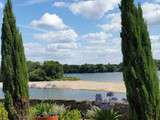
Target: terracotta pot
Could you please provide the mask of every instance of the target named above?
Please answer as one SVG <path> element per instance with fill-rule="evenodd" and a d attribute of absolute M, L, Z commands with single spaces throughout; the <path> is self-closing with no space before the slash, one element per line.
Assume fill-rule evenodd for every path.
<path fill-rule="evenodd" d="M 48 118 L 48 120 L 58 120 L 58 115 L 54 115 L 54 116 Z"/>
<path fill-rule="evenodd" d="M 55 116 L 42 117 L 36 117 L 36 119 L 34 120 L 58 120 L 58 115 L 53 115 Z"/>

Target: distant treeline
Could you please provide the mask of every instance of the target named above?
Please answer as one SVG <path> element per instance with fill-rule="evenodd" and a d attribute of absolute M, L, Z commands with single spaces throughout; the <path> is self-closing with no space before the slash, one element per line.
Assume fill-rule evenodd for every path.
<path fill-rule="evenodd" d="M 65 64 L 63 65 L 58 62 L 54 61 L 45 61 L 43 64 L 39 62 L 28 61 L 27 63 L 28 67 L 28 70 L 30 78 L 31 81 L 35 81 L 41 79 L 42 79 L 42 82 L 45 78 L 47 80 L 58 79 L 62 78 L 64 73 L 95 73 L 112 72 L 122 72 L 122 63 L 118 64 L 92 64 L 74 65 L 69 65 Z M 160 70 L 160 60 L 156 60 L 156 62 L 158 70 Z"/>
<path fill-rule="evenodd" d="M 122 63 L 120 64 L 92 64 L 74 65 L 66 65 L 68 64 L 63 65 L 56 61 L 45 61 L 44 63 L 29 61 L 27 61 L 27 64 L 29 76 L 29 80 L 32 81 L 50 81 L 64 79 L 78 79 L 76 78 L 66 78 L 64 77 L 64 73 L 95 73 L 112 72 L 122 72 Z M 160 70 L 160 60 L 156 60 L 156 62 L 158 70 Z"/>
<path fill-rule="evenodd" d="M 63 65 L 64 74 L 65 73 L 96 73 L 100 72 L 98 73 L 103 72 L 122 72 L 122 63 L 118 64 L 91 64 L 75 65 L 66 65 L 68 64 Z M 158 70 L 160 70 L 160 60 L 156 60 L 156 62 Z"/>
<path fill-rule="evenodd" d="M 64 73 L 95 73 L 110 72 L 118 72 L 122 71 L 122 64 L 117 64 L 119 65 L 115 64 L 105 64 L 107 65 L 101 64 L 91 64 L 75 65 L 65 65 L 67 64 L 63 65 Z"/>

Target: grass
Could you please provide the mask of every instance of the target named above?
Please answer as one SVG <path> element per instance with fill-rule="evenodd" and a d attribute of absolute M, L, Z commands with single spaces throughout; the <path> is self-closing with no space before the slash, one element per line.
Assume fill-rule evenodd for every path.
<path fill-rule="evenodd" d="M 58 80 L 59 81 L 77 81 L 81 79 L 77 77 L 64 77 L 60 79 L 56 79 L 52 81 L 54 81 Z"/>

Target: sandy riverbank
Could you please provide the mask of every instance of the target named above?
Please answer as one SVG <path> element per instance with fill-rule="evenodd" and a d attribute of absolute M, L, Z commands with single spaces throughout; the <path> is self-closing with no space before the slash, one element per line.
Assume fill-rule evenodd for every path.
<path fill-rule="evenodd" d="M 125 91 L 125 87 L 124 83 L 119 83 L 105 82 L 101 82 L 87 81 L 83 81 L 79 80 L 81 81 L 55 81 L 47 82 L 49 81 L 41 82 L 30 82 L 29 85 L 30 88 L 42 88 L 40 89 L 47 88 L 53 88 L 68 89 L 83 90 L 89 90 L 104 91 L 120 92 L 124 93 L 126 90 Z M 0 87 L 2 88 L 2 83 L 0 83 Z"/>

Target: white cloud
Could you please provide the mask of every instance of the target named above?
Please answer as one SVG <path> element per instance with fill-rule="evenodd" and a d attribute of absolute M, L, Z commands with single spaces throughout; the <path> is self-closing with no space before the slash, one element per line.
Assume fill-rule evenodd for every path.
<path fill-rule="evenodd" d="M 76 64 L 93 63 L 93 64 L 100 63 L 118 63 L 122 61 L 121 44 L 121 39 L 116 35 L 120 33 L 121 25 L 120 12 L 110 14 L 108 11 L 114 9 L 117 4 L 117 0 L 90 0 L 86 1 L 79 1 L 71 3 L 55 2 L 54 5 L 56 7 L 68 7 L 74 14 L 78 14 L 84 16 L 88 18 L 93 18 L 97 19 L 106 16 L 106 23 L 97 25 L 101 28 L 100 32 L 91 33 L 87 33 L 83 35 L 79 35 L 75 30 L 71 29 L 71 27 L 65 24 L 61 18 L 54 14 L 47 14 L 56 16 L 62 22 L 53 22 L 53 17 L 44 17 L 44 14 L 39 20 L 35 20 L 37 25 L 32 25 L 33 27 L 44 28 L 52 28 L 47 31 L 38 34 L 34 34 L 34 38 L 39 44 L 34 43 L 30 43 L 29 46 L 25 45 L 27 53 L 27 57 L 31 59 L 42 60 L 56 60 L 62 63 L 72 64 Z M 152 24 L 158 23 L 155 18 L 159 18 L 159 14 L 148 17 L 152 15 L 150 11 L 151 10 L 153 14 L 156 10 L 157 6 L 154 7 L 146 6 L 146 2 L 143 6 L 145 6 L 144 15 L 147 21 L 148 21 Z M 151 36 L 152 42 L 152 47 L 154 58 L 158 58 L 160 53 L 159 43 L 160 37 L 157 35 Z M 114 5 L 105 5 L 111 3 L 110 1 L 115 1 L 111 4 L 116 4 Z M 153 21 L 152 17 L 154 18 Z"/>
<path fill-rule="evenodd" d="M 82 36 L 81 39 L 85 41 L 84 42 L 91 44 L 95 44 L 96 45 L 101 44 L 101 45 L 106 43 L 107 39 L 112 36 L 110 35 L 112 34 L 107 34 L 103 32 L 100 32 L 96 33 L 90 33 Z"/>
<path fill-rule="evenodd" d="M 45 48 L 49 51 L 52 50 L 50 51 L 58 52 L 59 51 L 64 52 L 72 50 L 77 48 L 77 44 L 74 42 L 70 43 L 58 43 L 48 44 L 47 48 Z"/>
<path fill-rule="evenodd" d="M 39 60 L 40 57 L 41 59 L 42 55 L 44 58 L 45 54 L 45 48 L 42 44 L 38 43 L 26 43 L 24 44 L 25 50 L 25 52 L 28 59 Z"/>
<path fill-rule="evenodd" d="M 91 33 L 85 34 L 80 36 L 76 34 L 73 30 L 69 30 L 68 33 L 63 31 L 52 31 L 50 34 L 46 33 L 42 34 L 38 34 L 38 37 L 35 37 L 35 39 L 46 41 L 46 45 L 42 45 L 40 46 L 36 45 L 29 48 L 28 47 L 28 51 L 32 52 L 33 50 L 33 53 L 27 53 L 31 54 L 30 58 L 34 60 L 35 56 L 40 60 L 57 60 L 63 63 L 71 64 L 75 64 L 94 63 L 92 64 L 101 63 L 105 63 L 109 62 L 112 63 L 116 63 L 121 62 L 121 60 L 120 39 L 116 39 L 110 34 L 103 32 Z M 31 57 L 32 54 L 33 57 Z M 68 38 L 65 37 L 67 36 Z M 113 58 L 115 59 L 110 59 Z"/>
<path fill-rule="evenodd" d="M 73 51 L 75 51 L 78 47 L 77 42 L 78 34 L 72 29 L 68 26 L 63 23 L 63 20 L 56 15 L 54 14 L 45 13 L 39 20 L 35 20 L 31 22 L 32 27 L 35 28 L 43 29 L 47 28 L 46 31 L 39 33 L 37 33 L 33 34 L 34 41 L 35 39 L 37 43 L 29 43 L 26 47 L 27 56 L 29 56 L 28 58 L 33 60 L 36 58 L 38 58 L 38 60 L 54 60 L 52 59 L 59 61 L 63 63 L 67 63 L 73 60 Z M 42 52 L 41 50 L 42 48 Z M 27 51 L 28 49 L 28 53 Z M 30 50 L 30 54 L 29 52 Z M 49 28 L 51 29 L 48 29 Z"/>
<path fill-rule="evenodd" d="M 81 59 L 81 63 L 94 63 L 92 64 L 101 63 L 106 63 L 108 62 L 113 63 L 117 63 L 121 62 L 121 47 L 120 49 L 121 44 L 121 40 L 112 36 L 112 34 L 103 32 L 99 32 L 95 33 L 89 33 L 85 35 L 81 36 L 81 38 L 83 41 L 80 46 L 79 49 L 79 53 L 78 55 L 82 57 L 79 57 L 83 59 Z M 85 44 L 82 43 L 86 42 L 85 43 Z M 111 59 L 112 58 L 114 59 Z"/>
<path fill-rule="evenodd" d="M 71 49 L 76 49 L 77 48 L 77 44 L 74 42 L 70 42 L 72 43 L 67 44 L 69 43 L 65 43 L 59 44 L 57 45 L 57 49 L 64 49 L 62 50 Z"/>
<path fill-rule="evenodd" d="M 153 24 L 157 24 L 158 23 L 159 25 L 160 21 L 160 4 L 154 3 L 149 3 L 147 2 L 143 4 L 142 7 L 144 12 L 144 16 L 147 21 L 148 24 L 152 25 Z"/>
<path fill-rule="evenodd" d="M 63 22 L 63 21 L 60 17 L 55 14 L 46 13 L 38 20 L 34 20 L 31 22 L 31 26 L 39 28 L 45 28 L 58 29 L 56 30 L 62 29 L 66 29 L 67 27 Z"/>
<path fill-rule="evenodd" d="M 62 2 L 54 2 L 53 6 L 56 7 L 65 7 L 66 5 L 66 3 L 61 1 Z"/>
<path fill-rule="evenodd" d="M 121 27 L 121 22 L 120 13 L 111 13 L 113 14 L 108 14 L 106 18 L 109 20 L 110 20 L 110 22 L 106 24 L 98 25 L 98 27 L 99 27 L 104 31 L 108 32 L 113 31 L 115 32 L 120 31 Z"/>
<path fill-rule="evenodd" d="M 70 59 L 71 62 L 71 60 L 72 56 L 73 58 L 71 50 L 74 49 L 75 49 L 76 46 L 72 45 L 70 46 L 66 44 L 67 45 L 63 44 L 62 45 L 60 44 L 51 44 L 43 45 L 39 43 L 27 43 L 23 45 L 25 46 L 25 51 L 27 58 L 27 59 L 31 60 L 40 61 L 49 60 L 53 60 L 53 59 L 60 62 L 65 63 L 66 63 L 66 60 Z M 63 45 L 65 46 L 62 46 Z"/>
<path fill-rule="evenodd" d="M 71 29 L 66 29 L 68 30 L 53 31 L 48 32 L 46 33 L 36 34 L 34 35 L 34 39 L 41 40 L 51 43 L 66 43 L 76 41 L 77 36 L 78 37 L 77 33 L 73 30 Z"/>
<path fill-rule="evenodd" d="M 0 11 L 2 9 L 4 5 L 2 4 L 4 3 L 0 2 Z"/>
<path fill-rule="evenodd" d="M 118 6 L 119 0 L 88 0 L 86 1 L 82 1 L 76 2 L 71 4 L 69 8 L 74 14 L 79 14 L 88 18 L 92 18 L 97 19 L 103 17 L 105 14 L 106 13 L 109 11 L 114 9 L 117 4 Z"/>

